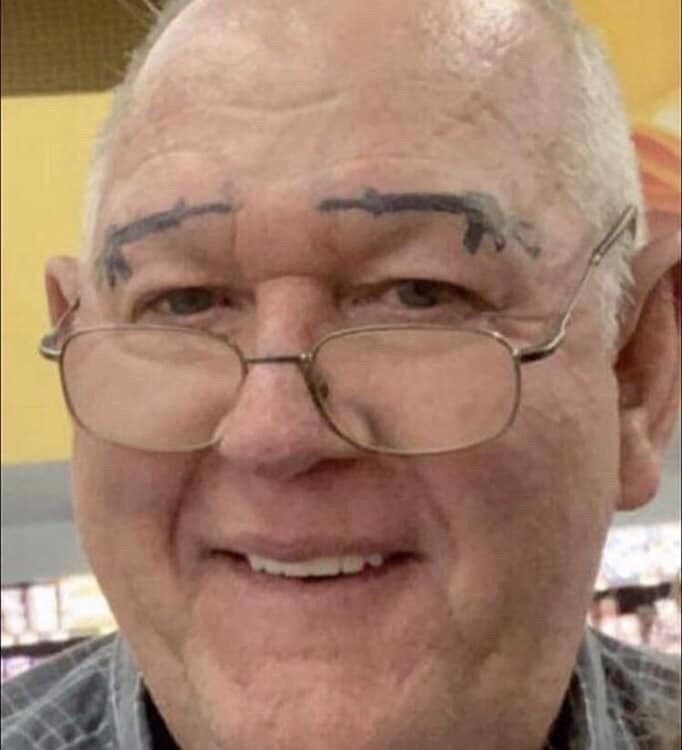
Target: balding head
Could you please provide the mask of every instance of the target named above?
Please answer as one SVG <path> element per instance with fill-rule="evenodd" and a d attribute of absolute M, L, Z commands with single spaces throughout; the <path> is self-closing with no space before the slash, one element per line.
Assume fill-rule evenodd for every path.
<path fill-rule="evenodd" d="M 123 174 L 163 147 L 201 148 L 208 142 L 227 156 L 230 179 L 237 183 L 257 181 L 261 177 L 277 184 L 313 168 L 319 173 L 342 163 L 389 156 L 438 160 L 443 169 L 467 167 L 454 159 L 458 148 L 486 132 L 488 146 L 480 151 L 480 166 L 514 179 L 524 155 L 534 154 L 533 178 L 543 181 L 542 190 L 561 191 L 553 167 L 564 131 L 564 113 L 569 106 L 573 84 L 565 82 L 568 50 L 543 17 L 523 3 L 447 2 L 436 0 L 421 4 L 385 2 L 368 13 L 366 3 L 325 4 L 301 2 L 275 12 L 269 4 L 228 3 L 202 0 L 186 7 L 160 36 L 132 84 L 130 100 L 111 149 L 115 157 L 114 174 Z M 493 144 L 506 141 L 509 152 L 524 151 L 512 160 Z M 134 138 L 135 150 L 125 148 Z"/>

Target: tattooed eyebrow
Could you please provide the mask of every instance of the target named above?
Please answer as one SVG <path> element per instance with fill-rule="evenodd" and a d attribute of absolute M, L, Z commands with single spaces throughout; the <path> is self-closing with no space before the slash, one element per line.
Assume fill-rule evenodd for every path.
<path fill-rule="evenodd" d="M 95 270 L 98 282 L 106 281 L 112 290 L 119 281 L 127 281 L 132 275 L 132 269 L 122 251 L 125 245 L 136 242 L 149 235 L 177 227 L 187 218 L 213 213 L 224 214 L 230 213 L 234 207 L 228 202 L 215 202 L 190 206 L 181 198 L 171 209 L 151 214 L 121 226 L 114 224 L 107 229 L 104 249 L 95 262 Z"/>
<path fill-rule="evenodd" d="M 531 257 L 536 257 L 541 253 L 533 225 L 526 221 L 504 215 L 496 199 L 489 194 L 477 192 L 449 193 L 412 192 L 398 193 L 383 193 L 369 187 L 360 198 L 328 198 L 318 202 L 317 209 L 323 212 L 334 212 L 352 210 L 362 210 L 376 217 L 385 214 L 413 211 L 422 211 L 465 215 L 467 227 L 464 239 L 464 247 L 472 254 L 476 253 L 486 235 L 490 236 L 497 251 L 503 250 L 510 238 L 517 240 Z"/>

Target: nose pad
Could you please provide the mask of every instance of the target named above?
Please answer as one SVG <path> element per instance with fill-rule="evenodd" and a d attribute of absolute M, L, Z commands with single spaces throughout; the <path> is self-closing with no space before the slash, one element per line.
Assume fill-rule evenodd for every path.
<path fill-rule="evenodd" d="M 256 363 L 251 365 L 233 407 L 222 419 L 215 432 L 215 448 L 226 459 L 246 470 L 272 477 L 287 478 L 303 473 L 324 460 L 356 457 L 356 450 L 332 431 L 316 407 L 303 372 L 296 363 Z M 320 388 L 319 397 L 328 389 L 326 383 L 315 380 L 314 388 Z M 310 378 L 317 378 L 318 374 L 311 371 Z"/>
<path fill-rule="evenodd" d="M 314 392 L 318 399 L 322 402 L 328 401 L 330 394 L 330 387 L 328 381 L 320 370 L 313 365 L 309 371 L 308 369 L 308 382 L 310 383 L 310 387 Z"/>
<path fill-rule="evenodd" d="M 381 426 L 370 404 L 364 398 L 354 398 L 352 393 L 345 393 L 343 388 L 335 387 L 334 378 L 329 378 L 314 362 L 307 374 L 307 381 L 311 390 L 313 390 L 322 409 L 325 413 L 325 422 L 329 421 L 334 424 L 333 430 L 327 422 L 328 429 L 335 432 L 337 429 L 355 443 L 370 448 L 380 446 Z"/>

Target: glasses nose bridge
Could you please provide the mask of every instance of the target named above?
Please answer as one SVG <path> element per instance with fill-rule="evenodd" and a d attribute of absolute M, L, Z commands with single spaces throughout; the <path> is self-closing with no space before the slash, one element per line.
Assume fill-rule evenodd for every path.
<path fill-rule="evenodd" d="M 244 365 L 244 375 L 248 374 L 252 366 L 266 364 L 287 365 L 295 365 L 300 372 L 311 396 L 317 405 L 317 401 L 313 379 L 313 366 L 314 357 L 313 352 L 307 351 L 298 353 L 274 355 L 253 356 L 249 357 L 245 356 L 242 357 Z"/>
<path fill-rule="evenodd" d="M 264 364 L 292 364 L 298 366 L 304 373 L 310 366 L 314 356 L 309 352 L 301 352 L 294 354 L 270 355 L 259 356 L 255 357 L 243 356 L 244 365 L 247 370 L 253 365 Z"/>

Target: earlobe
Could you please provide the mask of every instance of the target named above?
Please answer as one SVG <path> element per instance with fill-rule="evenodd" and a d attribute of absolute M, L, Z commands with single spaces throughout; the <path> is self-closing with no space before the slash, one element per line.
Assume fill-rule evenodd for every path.
<path fill-rule="evenodd" d="M 645 504 L 655 496 L 658 487 L 661 465 L 666 448 L 678 418 L 680 401 L 680 246 L 679 233 L 675 232 L 653 242 L 641 252 L 633 268 L 635 286 L 632 313 L 624 328 L 627 338 L 621 349 L 615 369 L 619 387 L 619 404 L 621 431 L 621 494 L 618 510 L 631 510 Z"/>
<path fill-rule="evenodd" d="M 661 464 L 661 454 L 655 450 L 651 439 L 647 416 L 644 409 L 636 409 L 621 410 L 621 449 L 620 453 L 621 467 L 620 475 L 621 483 L 621 494 L 617 509 L 621 511 L 634 510 L 654 499 L 659 487 Z"/>
<path fill-rule="evenodd" d="M 79 280 L 80 264 L 76 258 L 65 256 L 58 256 L 50 259 L 46 265 L 45 274 L 45 285 L 49 315 L 52 325 L 56 324 L 77 298 L 79 294 Z"/>

